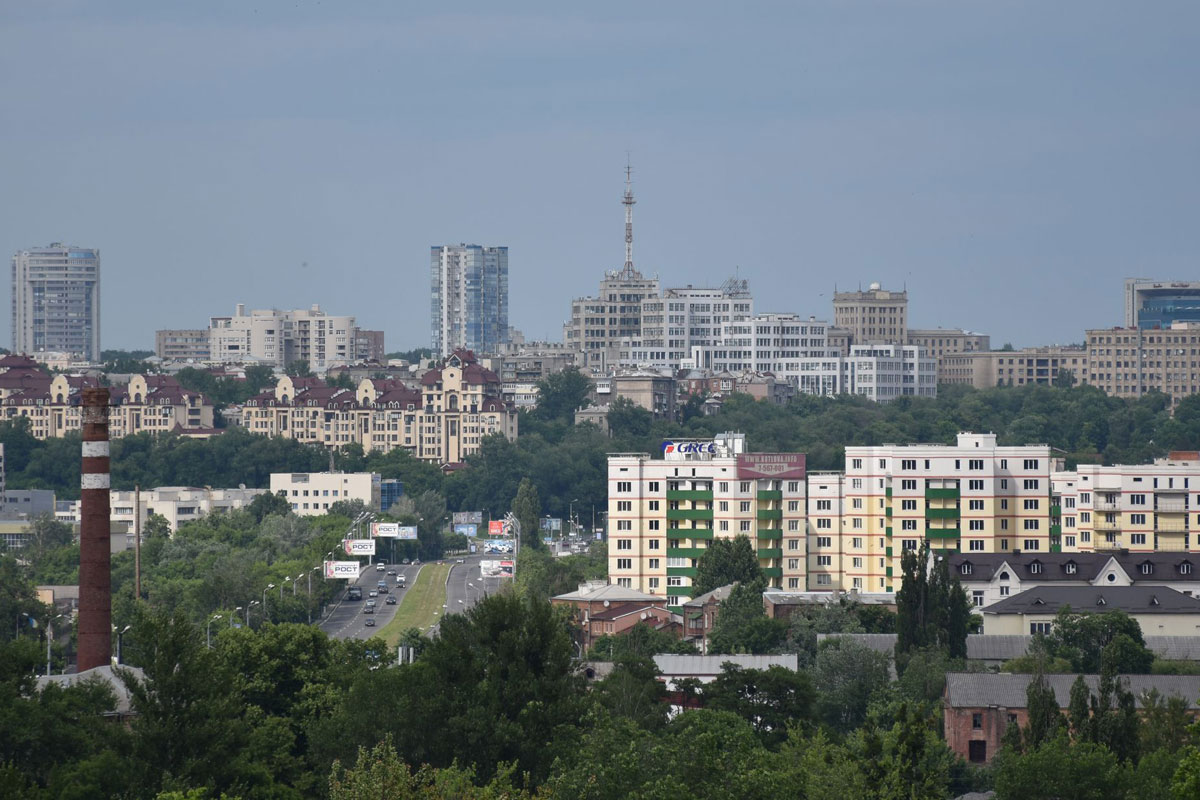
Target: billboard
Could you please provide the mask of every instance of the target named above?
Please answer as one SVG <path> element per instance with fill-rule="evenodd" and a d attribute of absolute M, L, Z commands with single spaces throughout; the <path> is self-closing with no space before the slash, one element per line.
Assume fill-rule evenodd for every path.
<path fill-rule="evenodd" d="M 717 451 L 715 440 L 664 440 L 662 444 L 662 454 L 671 461 L 676 457 L 692 455 L 715 455 Z"/>
<path fill-rule="evenodd" d="M 347 554 L 357 556 L 372 556 L 376 554 L 375 541 L 372 539 L 347 539 L 342 541 L 342 546 Z"/>
<path fill-rule="evenodd" d="M 540 521 L 540 529 L 543 531 L 548 531 L 557 532 L 562 530 L 562 518 L 557 518 L 543 517 Z"/>
<path fill-rule="evenodd" d="M 356 561 L 324 561 L 324 576 L 328 579 L 343 579 L 356 580 L 359 576 L 360 566 L 360 562 Z"/>
<path fill-rule="evenodd" d="M 514 561 L 510 560 L 503 560 L 499 562 L 500 568 L 500 573 L 501 577 L 513 578 L 514 572 Z"/>
<path fill-rule="evenodd" d="M 740 479 L 779 479 L 804 480 L 806 473 L 806 455 L 801 453 L 746 453 L 737 455 L 737 474 Z"/>
<path fill-rule="evenodd" d="M 477 511 L 473 512 L 454 512 L 452 520 L 455 525 L 462 524 L 468 524 L 481 525 L 483 520 L 482 512 Z"/>
<path fill-rule="evenodd" d="M 371 534 L 374 537 L 389 538 L 397 538 L 400 526 L 396 523 L 373 522 L 371 525 Z"/>
<path fill-rule="evenodd" d="M 418 528 L 415 526 L 399 526 L 397 538 L 401 540 L 417 540 L 418 536 Z"/>
<path fill-rule="evenodd" d="M 469 524 L 461 523 L 459 524 L 454 524 L 453 529 L 454 533 L 464 535 L 470 538 L 474 538 L 476 536 L 477 526 L 476 524 Z"/>
<path fill-rule="evenodd" d="M 484 560 L 480 562 L 481 574 L 485 577 L 505 577 L 509 578 L 513 577 L 514 562 L 511 560 Z"/>
<path fill-rule="evenodd" d="M 507 534 L 505 522 L 502 520 L 491 520 L 488 524 L 488 532 L 489 536 L 503 536 Z"/>

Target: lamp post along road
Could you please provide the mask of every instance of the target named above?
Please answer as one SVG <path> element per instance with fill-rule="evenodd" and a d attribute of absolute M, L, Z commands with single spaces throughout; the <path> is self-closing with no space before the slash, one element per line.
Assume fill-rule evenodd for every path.
<path fill-rule="evenodd" d="M 211 629 L 212 623 L 224 618 L 222 614 L 215 614 L 209 621 L 206 627 L 206 645 L 208 649 L 211 649 Z"/>
<path fill-rule="evenodd" d="M 269 611 L 266 602 L 266 592 L 276 587 L 273 583 L 269 583 L 267 587 L 263 590 L 262 603 L 264 618 L 264 622 L 269 621 Z"/>

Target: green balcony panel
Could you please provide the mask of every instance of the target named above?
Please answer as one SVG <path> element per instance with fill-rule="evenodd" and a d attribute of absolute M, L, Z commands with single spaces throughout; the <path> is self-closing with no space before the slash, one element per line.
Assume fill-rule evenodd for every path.
<path fill-rule="evenodd" d="M 886 557 L 893 557 L 893 548 L 889 546 L 890 547 L 886 547 L 885 552 Z"/>
<path fill-rule="evenodd" d="M 783 535 L 783 530 L 780 528 L 758 528 L 756 535 L 758 539 L 782 539 Z M 800 535 L 798 531 L 796 535 Z"/>
<path fill-rule="evenodd" d="M 888 518 L 892 518 L 893 514 L 893 508 L 889 506 L 885 510 L 885 516 Z"/>
<path fill-rule="evenodd" d="M 1062 552 L 1062 547 L 1058 544 L 1050 544 L 1050 552 L 1054 553 L 1058 553 Z"/>
<path fill-rule="evenodd" d="M 1050 507 L 1050 515 L 1056 517 L 1061 515 L 1061 505 L 1052 504 Z"/>
<path fill-rule="evenodd" d="M 927 519 L 956 519 L 960 517 L 960 509 L 956 508 L 928 508 L 924 511 Z"/>
<path fill-rule="evenodd" d="M 771 577 L 778 578 L 782 577 L 782 567 L 766 567 L 761 569 L 766 577 Z"/>
<path fill-rule="evenodd" d="M 925 497 L 930 500 L 937 499 L 958 499 L 960 496 L 960 490 L 956 488 L 927 488 L 925 491 Z"/>
<path fill-rule="evenodd" d="M 885 496 L 890 499 L 893 495 L 893 491 L 891 487 L 885 489 Z"/>
<path fill-rule="evenodd" d="M 783 515 L 782 509 L 759 509 L 757 512 L 757 519 L 761 521 L 766 520 L 781 520 Z M 711 512 L 709 512 L 709 518 L 711 518 Z"/>
<path fill-rule="evenodd" d="M 893 576 L 893 568 L 889 566 L 890 567 L 886 567 L 886 577 L 888 578 L 892 578 Z"/>
<path fill-rule="evenodd" d="M 782 490 L 759 490 L 757 493 L 757 499 L 760 501 L 782 501 Z"/>
<path fill-rule="evenodd" d="M 697 573 L 697 568 L 691 567 L 667 567 L 667 573 L 668 577 L 684 577 L 695 578 Z"/>
<path fill-rule="evenodd" d="M 1050 534 L 1051 536 L 1061 535 L 1061 524 L 1052 524 L 1049 526 Z"/>
<path fill-rule="evenodd" d="M 667 550 L 667 558 L 700 558 L 705 554 L 706 548 L 669 548 Z"/>
<path fill-rule="evenodd" d="M 706 509 L 667 509 L 667 520 L 713 520 L 713 512 L 711 508 Z"/>
<path fill-rule="evenodd" d="M 782 548 L 761 548 L 757 550 L 757 557 L 760 559 L 779 559 L 783 557 L 783 552 Z"/>
<path fill-rule="evenodd" d="M 926 538 L 933 539 L 958 539 L 961 535 L 961 530 L 958 528 L 928 528 L 926 531 Z"/>
<path fill-rule="evenodd" d="M 669 501 L 713 501 L 713 492 L 710 490 L 668 490 L 665 497 Z"/>
<path fill-rule="evenodd" d="M 889 537 L 893 535 L 893 529 L 890 525 L 885 528 L 885 535 Z"/>
<path fill-rule="evenodd" d="M 679 538 L 710 541 L 714 538 L 714 532 L 710 529 L 677 529 L 670 532 L 674 538 Z"/>

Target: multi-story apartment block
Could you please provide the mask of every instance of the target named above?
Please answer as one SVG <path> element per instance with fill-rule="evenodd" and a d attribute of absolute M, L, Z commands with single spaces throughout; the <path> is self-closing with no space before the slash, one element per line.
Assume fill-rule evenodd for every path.
<path fill-rule="evenodd" d="M 14 352 L 28 354 L 40 352 L 65 352 L 96 363 L 100 357 L 100 250 L 53 243 L 48 247 L 19 251 L 12 258 L 12 344 Z"/>
<path fill-rule="evenodd" d="M 844 362 L 842 392 L 866 397 L 877 402 L 886 403 L 903 396 L 935 397 L 937 390 L 937 362 L 916 346 L 884 345 L 852 345 L 850 355 Z"/>
<path fill-rule="evenodd" d="M 508 248 L 504 246 L 486 246 L 460 244 L 431 247 L 431 339 L 434 352 L 443 359 L 460 348 L 482 354 L 496 354 L 508 339 Z"/>
<path fill-rule="evenodd" d="M 646 297 L 642 302 L 640 335 L 620 339 L 619 361 L 625 367 L 641 367 L 678 368 L 686 362 L 694 366 L 698 350 L 710 349 L 722 338 L 724 326 L 734 322 L 749 319 L 753 313 L 753 299 L 746 279 L 730 278 L 719 288 L 668 288 L 659 296 Z"/>
<path fill-rule="evenodd" d="M 1053 533 L 1061 538 L 1062 552 L 1120 551 L 1141 552 L 1200 552 L 1200 452 L 1175 452 L 1148 465 L 1118 465 L 1108 466 L 1081 464 L 1074 470 L 1057 472 L 1053 475 Z"/>
<path fill-rule="evenodd" d="M 835 326 L 850 331 L 850 344 L 904 344 L 908 341 L 907 290 L 897 292 L 882 289 L 879 283 L 871 283 L 867 291 L 835 292 L 833 301 Z"/>
<path fill-rule="evenodd" d="M 818 487 L 810 490 L 817 507 L 809 511 L 812 519 L 809 531 L 810 583 L 814 588 L 882 592 L 898 590 L 901 552 L 918 549 L 926 541 L 934 551 L 991 552 L 1049 552 L 1051 548 L 1050 474 L 1054 468 L 1049 445 L 998 446 L 994 434 L 961 433 L 955 445 L 920 444 L 846 448 L 845 476 L 820 476 Z M 841 505 L 840 530 L 836 509 Z"/>
<path fill-rule="evenodd" d="M 801 365 L 808 360 L 840 355 L 829 346 L 827 340 L 828 324 L 811 317 L 780 313 L 761 313 L 754 316 L 725 323 L 716 342 L 708 347 L 695 349 L 693 358 L 696 367 L 710 369 L 719 372 L 736 372 L 749 371 L 772 374 L 795 381 L 803 370 Z"/>
<path fill-rule="evenodd" d="M 1052 345 L 1009 351 L 966 352 L 944 355 L 939 363 L 939 383 L 972 385 L 980 390 L 996 386 L 1017 386 L 1033 384 L 1053 385 L 1061 371 L 1069 372 L 1076 383 L 1085 384 L 1090 382 L 1088 355 L 1086 347 L 1074 345 Z"/>
<path fill-rule="evenodd" d="M 912 329 L 908 331 L 908 344 L 920 347 L 928 355 L 938 361 L 938 383 L 950 383 L 949 358 L 964 353 L 985 352 L 990 350 L 990 336 L 959 329 Z"/>
<path fill-rule="evenodd" d="M 356 390 L 329 387 L 318 379 L 282 377 L 274 390 L 249 399 L 242 410 L 242 425 L 252 433 L 296 439 L 333 448 L 356 442 L 368 452 L 406 448 L 418 458 L 441 464 L 458 464 L 467 456 L 478 451 L 482 437 L 498 433 L 513 441 L 517 435 L 517 411 L 502 399 L 499 377 L 479 365 L 471 352 L 459 351 L 443 361 L 441 366 L 425 373 L 418 386 L 409 387 L 397 380 L 363 380 Z"/>
<path fill-rule="evenodd" d="M 355 360 L 355 342 L 358 330 L 353 316 L 331 316 L 315 305 L 308 309 L 286 310 L 253 310 L 247 313 L 244 304 L 238 304 L 233 317 L 214 317 L 210 319 L 209 334 L 210 360 L 223 363 L 240 363 L 250 361 L 261 361 L 281 369 L 297 361 L 305 361 L 313 371 L 323 372 L 332 366 L 349 363 Z"/>
<path fill-rule="evenodd" d="M 658 297 L 659 282 L 657 277 L 646 278 L 631 265 L 621 270 L 606 273 L 596 296 L 572 299 L 571 319 L 564 327 L 564 341 L 581 353 L 582 366 L 595 372 L 605 372 L 619 363 L 621 339 L 633 339 L 641 336 L 643 302 L 648 298 Z"/>
<path fill-rule="evenodd" d="M 155 352 L 158 357 L 168 361 L 195 362 L 208 361 L 211 357 L 209 329 L 169 329 L 156 331 L 155 342 Z"/>
<path fill-rule="evenodd" d="M 1150 391 L 1159 391 L 1169 396 L 1172 408 L 1184 398 L 1200 390 L 1200 322 L 1174 322 L 1167 328 L 1127 328 L 1093 329 L 1086 332 L 1089 382 L 1111 395 L 1122 397 L 1138 397 Z"/>
<path fill-rule="evenodd" d="M 165 518 L 172 534 L 176 533 L 180 524 L 198 519 L 215 512 L 226 512 L 246 507 L 259 495 L 266 493 L 265 489 L 242 488 L 222 489 L 187 487 L 159 487 L 137 491 L 123 491 L 111 490 L 110 495 L 110 519 L 114 526 L 123 524 L 129 533 L 134 533 L 135 519 L 144 526 L 152 513 Z"/>
<path fill-rule="evenodd" d="M 185 389 L 172 377 L 160 375 L 133 375 L 127 385 L 112 388 L 109 412 L 109 432 L 112 439 L 144 432 L 157 433 L 179 432 L 186 435 L 207 435 L 214 427 L 213 405 L 203 394 Z M 15 356 L 0 358 L 0 412 L 6 421 L 22 416 L 30 421 L 32 435 L 39 439 L 57 438 L 82 430 L 81 389 L 99 384 L 95 378 L 60 374 L 52 377 L 36 369 L 34 361 Z"/>
<path fill-rule="evenodd" d="M 1200 322 L 1200 281 L 1159 281 L 1143 278 L 1132 278 L 1125 281 L 1124 291 L 1125 327 L 1146 329 L 1167 328 L 1177 322 Z"/>
<path fill-rule="evenodd" d="M 749 537 L 772 588 L 805 590 L 806 490 L 804 454 L 789 453 L 745 453 L 742 434 L 723 434 L 710 441 L 664 441 L 661 460 L 644 453 L 609 455 L 609 582 L 655 595 L 666 595 L 668 607 L 677 607 L 692 597 L 691 585 L 696 573 L 696 562 L 713 538 Z"/>
<path fill-rule="evenodd" d="M 384 332 L 375 330 L 356 328 L 353 341 L 352 353 L 354 361 L 359 363 L 370 362 L 382 364 L 386 359 L 386 350 Z"/>
<path fill-rule="evenodd" d="M 325 473 L 272 473 L 270 477 L 270 491 L 290 501 L 294 513 L 301 516 L 317 516 L 326 514 L 332 505 L 346 501 L 361 501 L 368 509 L 379 511 L 381 500 L 381 476 L 376 473 L 352 473 L 329 472 Z"/>

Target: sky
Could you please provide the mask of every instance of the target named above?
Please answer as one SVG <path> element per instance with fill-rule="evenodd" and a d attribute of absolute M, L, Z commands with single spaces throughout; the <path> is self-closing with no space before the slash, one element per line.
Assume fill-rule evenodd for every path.
<path fill-rule="evenodd" d="M 385 332 L 389 351 L 429 345 L 429 249 L 435 245 L 463 242 L 509 246 L 510 322 L 530 339 L 560 340 L 572 297 L 596 293 L 602 274 L 624 263 L 622 192 L 627 155 L 635 170 L 635 266 L 670 286 L 719 284 L 735 273 L 749 280 L 757 309 L 831 318 L 833 288 L 908 288 L 911 327 L 967 328 L 1019 346 L 1083 341 L 1085 328 L 1121 325 L 1124 278 L 1196 279 L 1200 238 L 1200 3 L 1188 2 L 898 0 L 755 2 L 456 3 L 452 2 L 88 2 L 0 0 L 0 253 L 61 241 L 102 250 L 102 346 L 152 349 L 155 329 L 201 327 L 243 302 L 250 308 L 323 308 Z M 11 285 L 0 286 L 7 344 Z"/>

